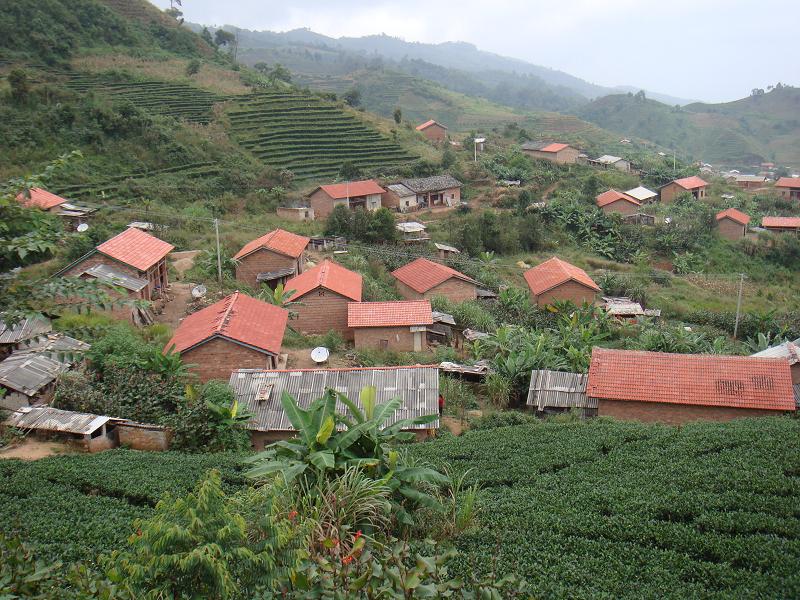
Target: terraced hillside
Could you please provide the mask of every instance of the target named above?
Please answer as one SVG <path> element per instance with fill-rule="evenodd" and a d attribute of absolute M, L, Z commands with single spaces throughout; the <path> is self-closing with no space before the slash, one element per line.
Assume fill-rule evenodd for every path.
<path fill-rule="evenodd" d="M 333 104 L 313 96 L 297 92 L 268 92 L 255 94 L 240 100 L 227 113 L 231 126 L 231 133 L 243 147 L 247 148 L 265 164 L 290 171 L 300 180 L 334 176 L 346 160 L 362 169 L 369 170 L 395 166 L 413 160 L 413 156 L 398 145 Z"/>

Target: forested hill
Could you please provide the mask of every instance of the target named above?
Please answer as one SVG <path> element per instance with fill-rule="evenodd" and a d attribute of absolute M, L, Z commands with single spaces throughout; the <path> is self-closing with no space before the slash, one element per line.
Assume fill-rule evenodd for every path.
<path fill-rule="evenodd" d="M 713 164 L 748 167 L 765 161 L 800 166 L 800 88 L 781 86 L 770 91 L 728 103 L 712 104 L 694 103 L 683 107 L 671 106 L 632 94 L 605 96 L 583 106 L 576 111 L 577 116 L 623 135 L 645 138 L 667 148 L 672 148 Z"/>

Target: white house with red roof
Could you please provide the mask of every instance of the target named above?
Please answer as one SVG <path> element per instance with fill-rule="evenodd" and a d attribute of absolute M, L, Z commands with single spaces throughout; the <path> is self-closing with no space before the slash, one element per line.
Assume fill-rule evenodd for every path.
<path fill-rule="evenodd" d="M 524 273 L 524 278 L 530 290 L 532 302 L 539 306 L 549 305 L 557 301 L 568 301 L 578 306 L 585 303 L 592 304 L 596 301 L 597 295 L 601 289 L 584 270 L 556 257 L 552 258 L 530 269 Z"/>
<path fill-rule="evenodd" d="M 423 258 L 419 258 L 392 272 L 392 276 L 396 279 L 397 288 L 401 296 L 408 300 L 430 299 L 437 296 L 444 297 L 453 302 L 460 302 L 477 299 L 477 281 L 445 265 Z"/>
<path fill-rule="evenodd" d="M 419 352 L 425 348 L 427 328 L 434 323 L 430 300 L 416 300 L 414 301 L 365 302 L 348 304 L 348 326 L 354 332 L 354 345 L 356 349 L 373 348 L 403 352 Z"/>
<path fill-rule="evenodd" d="M 694 196 L 698 200 L 705 198 L 708 183 L 698 176 L 693 176 L 674 180 L 662 186 L 659 191 L 660 195 L 660 200 L 665 203 L 674 201 L 680 195 L 688 192 Z"/>
<path fill-rule="evenodd" d="M 556 142 L 526 142 L 521 145 L 522 151 L 534 158 L 546 160 L 560 164 L 573 164 L 577 162 L 579 156 L 582 154 L 580 150 L 566 143 Z"/>
<path fill-rule="evenodd" d="M 263 284 L 274 289 L 279 284 L 284 283 L 290 278 L 303 272 L 304 268 L 304 253 L 308 245 L 310 238 L 280 229 L 275 229 L 245 244 L 233 257 L 237 261 L 236 268 L 236 279 L 254 290 L 259 288 Z"/>
<path fill-rule="evenodd" d="M 182 321 L 165 347 L 164 352 L 173 351 L 179 353 L 185 364 L 194 365 L 190 368 L 203 382 L 213 379 L 228 380 L 232 371 L 241 368 L 276 368 L 289 315 L 288 310 L 256 299 L 237 291 L 223 299 L 187 317 Z"/>
<path fill-rule="evenodd" d="M 382 207 L 382 196 L 386 191 L 373 179 L 325 185 L 317 187 L 310 195 L 308 199 L 311 207 L 314 211 L 315 218 L 326 218 L 336 206 L 343 205 L 351 209 L 361 208 L 372 212 Z"/>

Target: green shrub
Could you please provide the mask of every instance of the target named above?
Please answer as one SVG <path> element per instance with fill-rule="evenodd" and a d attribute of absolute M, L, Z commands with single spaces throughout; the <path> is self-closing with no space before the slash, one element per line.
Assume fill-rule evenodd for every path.
<path fill-rule="evenodd" d="M 512 410 L 504 411 L 493 411 L 480 417 L 470 419 L 469 426 L 469 430 L 483 430 L 511 426 L 533 424 L 537 423 L 538 419 L 533 414 Z"/>

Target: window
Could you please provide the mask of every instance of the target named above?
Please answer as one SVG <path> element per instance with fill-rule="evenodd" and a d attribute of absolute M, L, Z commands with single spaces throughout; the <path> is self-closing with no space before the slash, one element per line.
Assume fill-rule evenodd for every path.
<path fill-rule="evenodd" d="M 381 339 L 379 343 L 380 349 L 388 349 L 389 341 L 388 339 Z"/>

